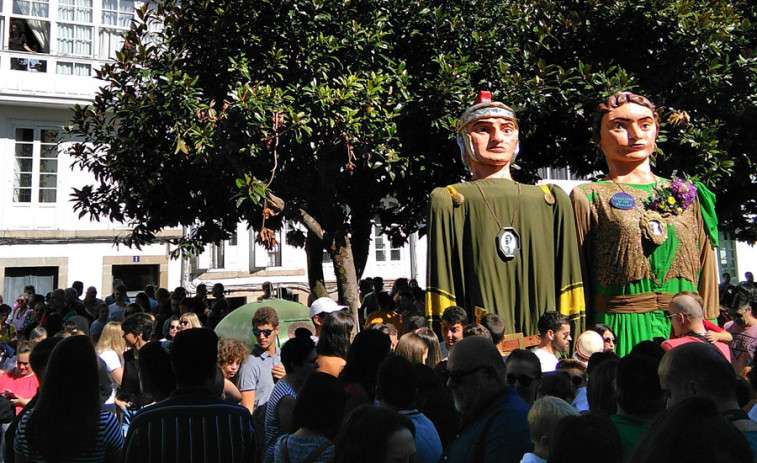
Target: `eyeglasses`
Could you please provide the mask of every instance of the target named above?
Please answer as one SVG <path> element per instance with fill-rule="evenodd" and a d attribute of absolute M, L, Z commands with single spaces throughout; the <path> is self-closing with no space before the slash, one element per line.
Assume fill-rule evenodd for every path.
<path fill-rule="evenodd" d="M 506 374 L 506 381 L 509 386 L 514 386 L 518 382 L 523 387 L 528 387 L 532 384 L 535 379 L 526 375 L 522 375 Z"/>
<path fill-rule="evenodd" d="M 460 384 L 465 377 L 483 369 L 491 367 L 488 365 L 483 365 L 469 370 L 463 371 L 458 371 L 454 372 L 449 370 L 445 370 L 442 375 L 445 383 L 450 382 L 454 384 Z"/>
<path fill-rule="evenodd" d="M 253 335 L 257 337 L 261 335 L 262 333 L 265 337 L 269 337 L 276 330 L 274 329 L 263 329 L 263 330 L 255 328 L 251 331 L 253 331 Z"/>
<path fill-rule="evenodd" d="M 608 338 L 603 338 L 603 341 L 606 343 L 615 343 L 616 339 L 613 337 L 606 337 Z"/>
<path fill-rule="evenodd" d="M 179 323 L 182 327 L 183 326 L 189 325 L 189 321 L 185 320 L 181 320 L 183 321 L 179 321 Z"/>
<path fill-rule="evenodd" d="M 177 330 L 179 329 L 179 325 L 170 325 L 169 328 L 171 330 Z"/>

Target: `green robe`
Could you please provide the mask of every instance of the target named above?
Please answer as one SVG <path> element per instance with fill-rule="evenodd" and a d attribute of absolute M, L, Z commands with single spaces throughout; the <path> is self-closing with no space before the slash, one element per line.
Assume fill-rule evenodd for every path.
<path fill-rule="evenodd" d="M 591 321 L 609 325 L 616 333 L 616 353 L 623 356 L 641 341 L 669 337 L 670 325 L 665 312 L 671 296 L 681 291 L 698 291 L 704 300 L 704 313 L 706 318 L 718 317 L 717 272 L 713 245 L 717 245 L 717 220 L 714 213 L 714 195 L 698 182 L 698 200 L 682 214 L 663 217 L 667 227 L 667 239 L 657 246 L 642 238 L 640 222 L 644 208 L 644 201 L 657 184 L 617 184 L 613 182 L 600 181 L 579 186 L 571 193 L 585 273 L 587 305 Z M 635 206 L 627 210 L 615 208 L 610 203 L 612 196 L 624 192 L 634 198 Z M 669 181 L 662 179 L 661 186 Z"/>
<path fill-rule="evenodd" d="M 445 308 L 454 305 L 464 307 L 472 322 L 484 312 L 497 313 L 505 319 L 507 333 L 522 332 L 526 335 L 538 334 L 537 320 L 545 311 L 557 310 L 571 318 L 577 333 L 583 329 L 584 313 L 583 288 L 575 227 L 569 197 L 558 187 L 525 185 L 502 179 L 484 179 L 438 188 L 432 192 L 429 222 L 427 316 L 437 323 Z M 520 236 L 520 250 L 512 260 L 506 261 L 497 252 L 496 237 L 500 229 L 476 184 L 480 185 L 502 227 L 512 226 Z M 462 204 L 456 205 L 452 198 L 455 191 L 464 197 Z"/>

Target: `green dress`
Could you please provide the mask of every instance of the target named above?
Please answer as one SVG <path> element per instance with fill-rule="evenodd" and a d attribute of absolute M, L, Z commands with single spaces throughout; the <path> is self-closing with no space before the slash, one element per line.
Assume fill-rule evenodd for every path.
<path fill-rule="evenodd" d="M 484 312 L 495 312 L 505 319 L 507 333 L 522 332 L 526 335 L 538 334 L 537 320 L 547 310 L 557 310 L 569 316 L 578 332 L 584 328 L 584 297 L 575 227 L 569 197 L 558 187 L 525 185 L 502 179 L 483 179 L 435 189 L 431 195 L 428 250 L 428 287 L 425 314 L 437 323 L 445 308 L 454 305 L 464 307 L 472 321 Z M 503 227 L 513 227 L 520 236 L 520 248 L 514 258 L 507 260 L 498 254 L 496 240 L 500 229 L 494 215 Z"/>
<path fill-rule="evenodd" d="M 661 217 L 667 227 L 667 238 L 658 245 L 643 237 L 642 217 L 645 211 L 644 201 L 657 184 L 618 184 L 614 182 L 601 181 L 577 186 L 571 194 L 575 215 L 586 284 L 586 305 L 590 320 L 609 325 L 616 333 L 616 354 L 624 356 L 639 342 L 656 338 L 669 338 L 670 324 L 665 312 L 671 297 L 681 291 L 698 291 L 705 301 L 704 309 L 706 318 L 716 317 L 718 312 L 717 272 L 713 246 L 717 246 L 717 220 L 714 213 L 714 195 L 702 185 L 697 183 L 697 200 L 681 214 Z M 611 204 L 612 197 L 624 193 L 634 198 L 634 206 L 629 209 L 617 208 Z M 670 181 L 663 179 L 659 185 L 664 186 Z"/>

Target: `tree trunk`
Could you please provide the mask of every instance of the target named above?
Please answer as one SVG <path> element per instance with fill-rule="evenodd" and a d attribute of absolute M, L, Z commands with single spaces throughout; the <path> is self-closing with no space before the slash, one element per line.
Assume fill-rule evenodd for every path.
<path fill-rule="evenodd" d="M 352 210 L 352 218 L 351 222 L 352 234 L 352 249 L 355 265 L 356 278 L 359 281 L 362 277 L 368 258 L 368 254 L 370 249 L 372 226 L 371 214 L 366 207 L 359 207 L 351 206 Z"/>
<path fill-rule="evenodd" d="M 324 252 L 323 240 L 315 232 L 308 230 L 306 242 L 307 267 L 308 279 L 312 300 L 322 297 L 329 297 L 328 292 L 325 286 L 325 281 L 323 271 L 323 250 Z"/>
<path fill-rule="evenodd" d="M 340 230 L 333 239 L 330 251 L 336 277 L 339 297 L 339 303 L 349 306 L 356 325 L 357 326 L 359 322 L 358 315 L 359 306 L 358 289 L 358 283 L 350 240 L 344 230 Z"/>

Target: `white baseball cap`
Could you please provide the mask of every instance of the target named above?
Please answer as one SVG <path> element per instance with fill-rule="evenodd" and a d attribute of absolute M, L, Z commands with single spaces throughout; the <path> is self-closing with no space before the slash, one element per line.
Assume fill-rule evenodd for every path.
<path fill-rule="evenodd" d="M 323 313 L 331 313 L 340 311 L 345 309 L 348 307 L 338 305 L 334 300 L 328 297 L 321 297 L 312 302 L 310 309 L 310 318 Z"/>
<path fill-rule="evenodd" d="M 587 330 L 580 334 L 575 345 L 575 358 L 584 362 L 588 361 L 592 354 L 604 351 L 604 340 L 600 334 L 591 330 Z"/>

